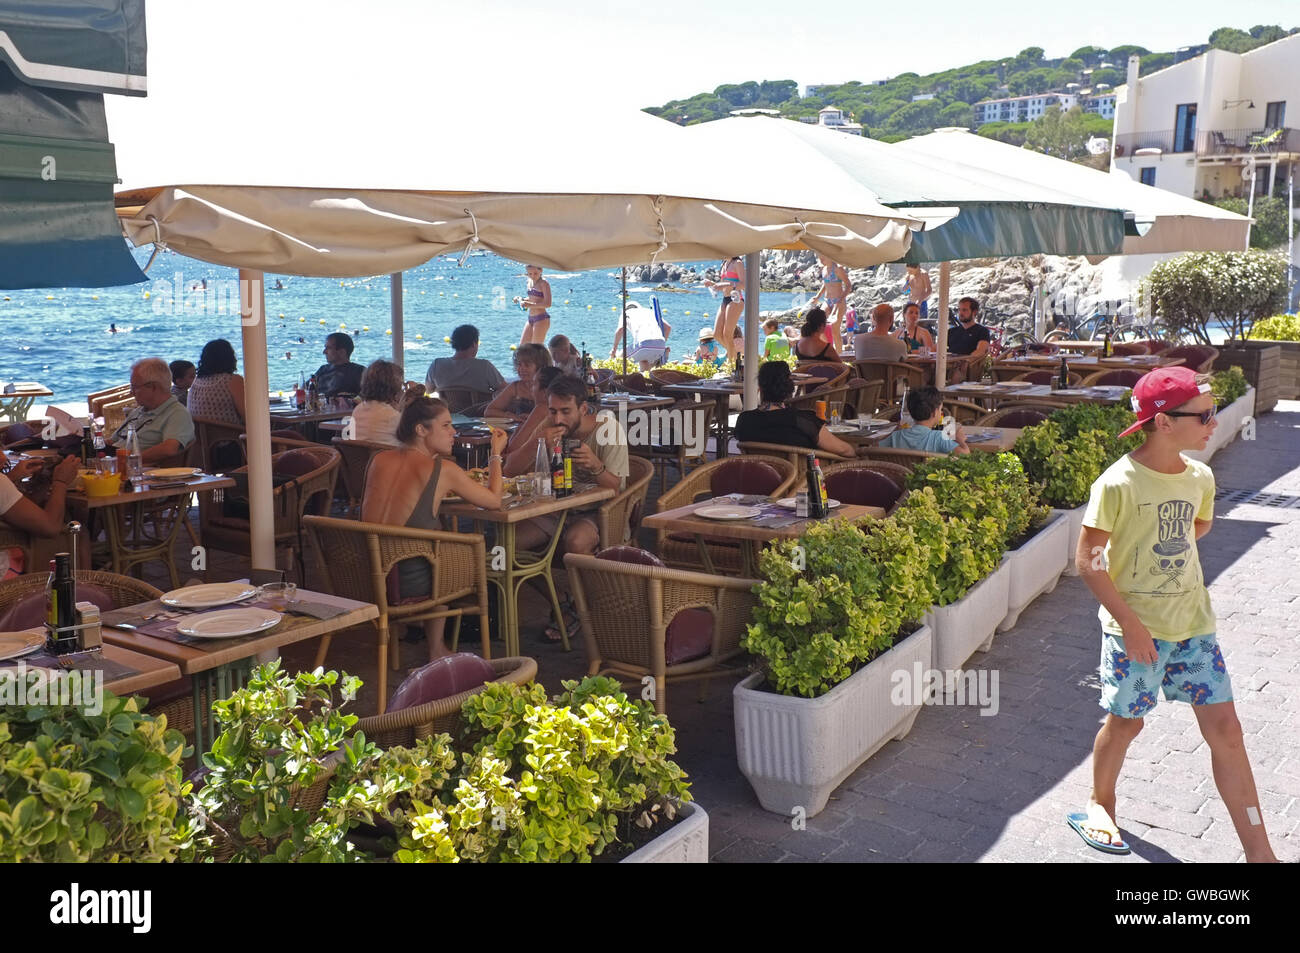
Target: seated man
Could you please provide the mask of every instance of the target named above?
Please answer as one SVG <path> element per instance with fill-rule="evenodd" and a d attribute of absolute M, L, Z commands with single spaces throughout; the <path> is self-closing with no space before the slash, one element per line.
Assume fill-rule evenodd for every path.
<path fill-rule="evenodd" d="M 364 366 L 350 362 L 354 347 L 354 342 L 348 334 L 337 332 L 327 336 L 323 353 L 327 362 L 318 369 L 315 375 L 318 393 L 323 397 L 332 397 L 338 395 L 354 396 L 360 393 L 362 376 L 365 370 Z"/>
<path fill-rule="evenodd" d="M 188 412 L 171 393 L 172 375 L 168 364 L 160 358 L 152 357 L 137 361 L 132 367 L 130 381 L 131 392 L 138 406 L 111 437 L 109 443 L 116 448 L 125 448 L 130 427 L 135 427 L 143 464 L 154 464 L 179 454 L 192 444 L 195 438 L 195 428 Z"/>
<path fill-rule="evenodd" d="M 466 388 L 487 393 L 496 393 L 506 386 L 505 380 L 497 369 L 487 360 L 478 358 L 479 330 L 471 325 L 461 325 L 454 329 L 451 335 L 451 342 L 454 352 L 452 357 L 435 359 L 430 366 L 426 380 L 427 389 L 441 392 L 445 388 Z"/>
<path fill-rule="evenodd" d="M 963 428 L 957 427 L 954 441 L 942 433 L 943 415 L 942 397 L 934 386 L 910 389 L 907 396 L 907 409 L 914 422 L 911 427 L 894 431 L 881 443 L 880 447 L 916 450 L 933 453 L 970 453 Z"/>
<path fill-rule="evenodd" d="M 894 309 L 887 303 L 880 303 L 871 311 L 872 327 L 868 330 L 857 333 L 854 339 L 855 356 L 858 360 L 877 359 L 900 361 L 907 355 L 907 345 L 893 335 Z"/>
<path fill-rule="evenodd" d="M 586 384 L 576 376 L 564 375 L 555 379 L 548 388 L 547 403 L 551 426 L 542 428 L 540 435 L 550 443 L 557 439 L 576 439 L 583 442 L 573 453 L 575 483 L 595 484 L 618 491 L 625 489 L 629 471 L 627 437 L 612 411 L 597 411 L 586 399 Z M 561 547 L 565 553 L 594 554 L 601 545 L 593 510 L 570 510 L 564 525 Z M 516 538 L 519 549 L 540 549 L 553 537 L 559 525 L 559 513 L 527 520 L 518 525 Z M 547 638 L 559 642 L 559 632 L 548 628 Z"/>
<path fill-rule="evenodd" d="M 982 362 L 989 350 L 991 337 L 989 329 L 976 321 L 980 305 L 974 298 L 964 297 L 959 300 L 958 310 L 959 326 L 950 326 L 948 332 L 948 353 L 958 355 L 969 356 L 971 362 Z"/>

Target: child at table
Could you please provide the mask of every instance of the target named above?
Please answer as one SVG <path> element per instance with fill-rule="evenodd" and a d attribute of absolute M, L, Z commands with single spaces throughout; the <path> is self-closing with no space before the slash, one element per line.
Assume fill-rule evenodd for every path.
<path fill-rule="evenodd" d="M 766 334 L 764 342 L 763 361 L 778 360 L 786 360 L 790 352 L 790 346 L 788 338 L 780 333 L 780 325 L 778 319 L 770 318 L 764 322 L 763 327 Z"/>
<path fill-rule="evenodd" d="M 897 429 L 881 442 L 881 447 L 924 451 L 931 453 L 964 454 L 969 452 L 964 430 L 958 425 L 953 440 L 943 433 L 943 409 L 942 398 L 935 386 L 912 388 L 907 395 L 907 410 L 915 423 L 910 427 Z"/>

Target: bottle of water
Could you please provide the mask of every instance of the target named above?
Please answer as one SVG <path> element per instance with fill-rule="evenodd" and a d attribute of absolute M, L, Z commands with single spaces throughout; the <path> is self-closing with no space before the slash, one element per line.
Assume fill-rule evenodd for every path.
<path fill-rule="evenodd" d="M 133 424 L 127 428 L 126 447 L 128 453 L 127 466 L 127 475 L 133 485 L 137 485 L 143 475 L 143 467 L 137 432 Z"/>
<path fill-rule="evenodd" d="M 901 408 L 900 415 L 900 423 L 901 427 L 906 428 L 911 427 L 914 421 L 907 407 L 907 399 L 909 391 L 907 380 L 904 380 L 900 404 Z"/>
<path fill-rule="evenodd" d="M 537 448 L 535 458 L 535 464 L 533 476 L 538 489 L 538 496 L 552 496 L 552 485 L 550 457 L 546 447 L 544 438 L 539 437 L 537 441 Z"/>

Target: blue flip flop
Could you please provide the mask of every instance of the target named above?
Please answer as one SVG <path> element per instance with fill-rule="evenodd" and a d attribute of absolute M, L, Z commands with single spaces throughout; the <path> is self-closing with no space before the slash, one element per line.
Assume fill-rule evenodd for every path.
<path fill-rule="evenodd" d="M 1096 823 L 1096 819 L 1091 819 L 1086 812 L 1078 812 L 1067 815 L 1067 822 L 1089 846 L 1102 852 L 1120 855 L 1129 854 L 1132 849 L 1121 839 L 1119 830 L 1114 828 L 1114 838 L 1118 839 L 1117 843 L 1113 842 L 1108 844 L 1088 835 L 1084 829 L 1086 825 L 1095 829 L 1104 830 L 1110 826 Z"/>

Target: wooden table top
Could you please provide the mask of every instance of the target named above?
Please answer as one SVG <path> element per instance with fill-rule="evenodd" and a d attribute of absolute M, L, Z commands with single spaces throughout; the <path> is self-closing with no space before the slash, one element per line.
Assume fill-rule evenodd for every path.
<path fill-rule="evenodd" d="M 783 527 L 758 526 L 751 520 L 717 520 L 695 516 L 695 511 L 706 506 L 717 505 L 718 501 L 710 499 L 644 517 L 641 525 L 654 529 L 662 529 L 669 532 L 697 534 L 715 538 L 762 542 L 799 538 L 818 520 L 804 519 Z M 886 514 L 884 508 L 845 504 L 832 511 L 831 518 L 842 518 L 853 520 L 864 518 L 883 518 Z"/>
<path fill-rule="evenodd" d="M 270 416 L 273 421 L 291 424 L 304 423 L 316 423 L 329 420 L 339 420 L 351 416 L 353 408 L 342 410 L 324 410 L 317 412 L 300 411 L 287 405 L 272 406 Z"/>
<path fill-rule="evenodd" d="M 227 639 L 213 639 L 182 642 L 137 631 L 105 627 L 103 631 L 104 641 L 142 654 L 174 663 L 181 675 L 189 676 L 216 668 L 222 665 L 252 657 L 262 652 L 341 630 L 378 618 L 378 606 L 332 595 L 298 589 L 298 600 L 336 606 L 347 610 L 344 614 L 325 620 L 307 616 L 286 614 L 279 624 L 264 633 Z M 197 612 L 216 611 L 235 606 L 221 606 Z M 148 605 L 166 609 L 156 602 Z"/>
<path fill-rule="evenodd" d="M 205 475 L 179 485 L 170 485 L 163 487 L 134 490 L 130 492 L 120 492 L 111 496 L 89 496 L 83 491 L 72 491 L 67 494 L 68 500 L 77 502 L 91 509 L 95 509 L 132 503 L 137 503 L 202 492 L 235 487 L 237 481 L 227 476 Z"/>
<path fill-rule="evenodd" d="M 1180 359 L 1169 359 L 1156 355 L 1135 355 L 1133 356 L 1115 356 L 1104 359 L 1094 356 L 1066 356 L 1067 365 L 1072 369 L 1082 368 L 1095 370 L 1110 369 L 1125 369 L 1148 370 L 1172 364 L 1180 363 Z M 1060 367 L 1061 355 L 1033 355 L 1026 357 L 1005 358 L 996 362 L 994 366 L 1007 368 L 1026 367 Z"/>
<path fill-rule="evenodd" d="M 1022 401 L 1037 402 L 1114 404 L 1123 400 L 1128 388 L 1110 386 L 1061 390 L 1052 390 L 1050 385 L 1033 385 L 1026 387 L 1007 387 L 1005 383 L 1000 385 L 966 384 L 940 388 L 943 395 L 967 400 L 994 399 L 1001 403 Z"/>
<path fill-rule="evenodd" d="M 445 498 L 439 508 L 438 515 L 470 518 L 484 522 L 513 524 L 537 517 L 568 510 L 593 508 L 597 504 L 616 496 L 616 489 L 601 487 L 590 487 L 567 497 L 539 497 L 530 503 L 497 510 L 486 510 L 465 502 L 449 502 Z"/>
<path fill-rule="evenodd" d="M 1104 341 L 1089 340 L 1053 340 L 1048 343 L 1058 348 L 1066 350 L 1089 351 L 1101 349 L 1105 343 Z"/>
<path fill-rule="evenodd" d="M 104 689 L 118 695 L 127 695 L 146 691 L 157 686 L 180 680 L 181 672 L 177 665 L 166 660 L 107 643 L 103 645 L 101 654 L 103 662 L 131 670 L 110 679 L 106 675 L 103 684 Z M 50 658 L 43 653 L 0 662 L 0 667 L 12 666 L 22 661 L 29 668 L 45 668 L 51 671 L 65 671 L 52 664 Z M 85 673 L 93 672 L 98 666 L 93 661 L 80 664 L 73 670 Z"/>
<path fill-rule="evenodd" d="M 676 400 L 670 397 L 645 396 L 635 395 L 628 397 L 617 397 L 610 395 L 604 395 L 600 402 L 601 409 L 616 410 L 625 405 L 628 412 L 661 408 L 668 408 L 676 405 Z"/>
<path fill-rule="evenodd" d="M 664 385 L 660 388 L 666 391 L 675 391 L 683 393 L 721 395 L 739 395 L 743 393 L 744 383 L 726 379 L 700 379 L 702 380 Z M 814 375 L 803 373 L 792 373 L 792 380 L 798 385 L 806 384 L 822 380 Z"/>
<path fill-rule="evenodd" d="M 11 399 L 27 397 L 53 396 L 54 392 L 41 383 L 29 381 L 21 382 L 15 381 L 13 385 L 15 389 L 13 393 L 0 393 L 0 399 Z"/>
<path fill-rule="evenodd" d="M 1000 427 L 971 425 L 963 428 L 965 432 L 970 449 L 988 452 L 998 452 L 1009 451 L 1014 445 L 1022 432 L 1022 428 L 1004 428 Z M 970 438 L 985 434 L 992 435 L 993 439 L 981 440 L 974 440 Z"/>

